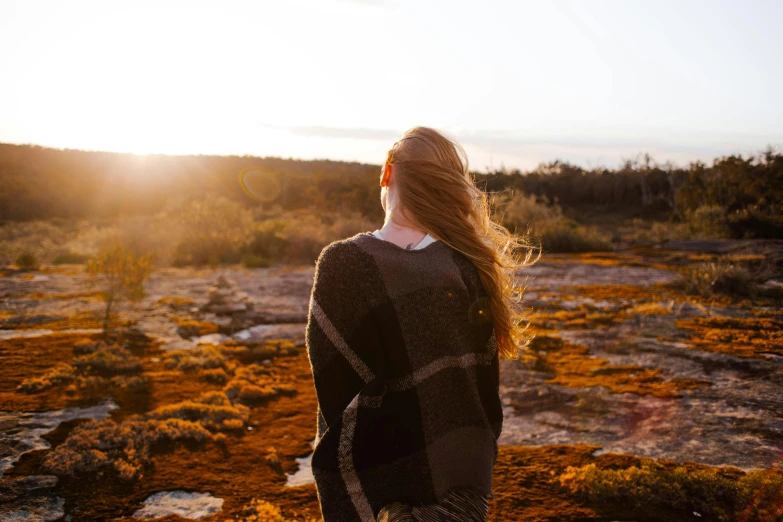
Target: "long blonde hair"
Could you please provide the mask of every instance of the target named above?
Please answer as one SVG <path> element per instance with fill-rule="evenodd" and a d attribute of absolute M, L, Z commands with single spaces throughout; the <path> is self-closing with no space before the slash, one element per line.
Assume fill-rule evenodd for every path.
<path fill-rule="evenodd" d="M 406 218 L 436 238 L 464 255 L 477 267 L 482 284 L 488 296 L 499 356 L 504 359 L 517 358 L 520 349 L 526 347 L 532 337 L 527 336 L 521 307 L 517 307 L 522 298 L 522 287 L 515 287 L 514 272 L 537 261 L 541 253 L 540 248 L 530 244 L 527 238 L 516 235 L 492 220 L 492 204 L 487 194 L 477 187 L 468 167 L 467 155 L 460 145 L 432 128 L 417 126 L 407 131 L 388 152 L 386 163 L 394 166 L 395 192 Z M 535 251 L 539 254 L 533 259 Z"/>

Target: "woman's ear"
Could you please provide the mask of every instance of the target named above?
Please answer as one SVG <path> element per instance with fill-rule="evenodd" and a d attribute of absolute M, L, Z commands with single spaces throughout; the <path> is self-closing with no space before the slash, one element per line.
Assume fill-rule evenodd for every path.
<path fill-rule="evenodd" d="M 384 167 L 384 169 L 382 177 L 380 184 L 382 187 L 390 185 L 389 184 L 389 180 L 391 175 L 392 165 L 387 163 L 386 163 Z"/>

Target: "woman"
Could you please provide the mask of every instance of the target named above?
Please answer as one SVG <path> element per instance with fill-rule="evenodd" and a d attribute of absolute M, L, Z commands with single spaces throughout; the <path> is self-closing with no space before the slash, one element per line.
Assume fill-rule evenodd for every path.
<path fill-rule="evenodd" d="M 386 214 L 384 226 L 374 232 L 363 232 L 327 245 L 318 256 L 305 337 L 318 401 L 316 447 L 311 461 L 324 522 L 462 521 L 484 521 L 492 491 L 492 474 L 503 417 L 499 394 L 499 358 L 512 358 L 525 342 L 519 310 L 510 306 L 521 298 L 512 280 L 514 270 L 531 264 L 531 247 L 490 219 L 488 197 L 474 185 L 462 148 L 433 129 L 418 126 L 405 133 L 389 152 L 381 174 L 381 202 Z"/>

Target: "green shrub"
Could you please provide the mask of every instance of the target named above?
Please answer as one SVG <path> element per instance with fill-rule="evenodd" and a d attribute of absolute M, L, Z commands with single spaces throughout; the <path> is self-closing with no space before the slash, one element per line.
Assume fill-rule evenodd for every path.
<path fill-rule="evenodd" d="M 560 485 L 580 497 L 596 502 L 617 505 L 630 505 L 641 512 L 645 512 L 654 507 L 668 513 L 675 510 L 686 513 L 696 512 L 705 520 L 732 522 L 741 519 L 751 522 L 772 521 L 783 494 L 783 473 L 777 470 L 756 470 L 744 473 L 735 468 L 713 468 L 666 465 L 644 458 L 639 465 L 623 469 L 599 469 L 594 463 L 581 467 L 569 467 L 559 477 Z M 744 513 L 750 509 L 750 518 L 743 518 Z"/>
<path fill-rule="evenodd" d="M 756 206 L 752 206 L 729 214 L 728 219 L 728 227 L 733 237 L 738 238 L 755 238 L 778 239 L 783 238 L 783 216 L 777 215 L 772 215 L 763 212 Z"/>
<path fill-rule="evenodd" d="M 493 218 L 514 233 L 529 235 L 541 241 L 542 251 L 552 253 L 569 253 L 599 251 L 610 251 L 612 246 L 609 238 L 594 228 L 580 226 L 575 222 L 564 217 L 559 205 L 549 203 L 546 199 L 540 200 L 533 195 L 527 195 L 511 190 L 494 197 Z"/>
<path fill-rule="evenodd" d="M 568 253 L 589 252 L 612 251 L 612 246 L 608 237 L 593 228 L 584 227 L 564 221 L 545 224 L 539 232 L 543 251 L 553 253 Z"/>
<path fill-rule="evenodd" d="M 737 296 L 751 296 L 755 294 L 756 280 L 750 272 L 744 265 L 722 258 L 714 262 L 705 262 L 689 268 L 682 278 L 681 283 L 686 292 L 709 297 L 716 293 Z"/>
<path fill-rule="evenodd" d="M 686 210 L 685 219 L 694 235 L 706 238 L 724 238 L 729 237 L 731 233 L 728 225 L 728 221 L 726 209 L 718 205 L 703 205 L 693 210 Z"/>
<path fill-rule="evenodd" d="M 270 267 L 272 263 L 271 263 L 269 259 L 255 254 L 245 254 L 242 258 L 242 264 L 247 268 L 265 268 Z"/>
<path fill-rule="evenodd" d="M 241 253 L 253 240 L 253 218 L 251 212 L 240 204 L 223 197 L 219 197 L 190 202 L 179 211 L 179 225 L 181 229 L 181 237 L 174 254 L 174 264 L 178 266 L 191 265 L 217 265 L 223 263 L 238 263 L 241 259 Z"/>
<path fill-rule="evenodd" d="M 103 325 L 104 331 L 108 330 L 112 305 L 118 301 L 127 300 L 134 302 L 140 301 L 145 295 L 144 283 L 151 271 L 150 256 L 136 255 L 121 245 L 117 245 L 103 251 L 95 258 L 89 260 L 86 269 L 93 285 L 100 287 L 102 299 L 106 302 Z"/>
<path fill-rule="evenodd" d="M 70 251 L 66 251 L 56 256 L 53 260 L 53 264 L 57 265 L 68 264 L 78 264 L 82 265 L 87 263 L 90 257 L 86 255 L 80 254 L 75 253 Z"/>
<path fill-rule="evenodd" d="M 15 263 L 21 270 L 29 271 L 30 270 L 38 270 L 39 264 L 36 258 L 33 254 L 29 253 L 25 253 L 18 256 Z"/>

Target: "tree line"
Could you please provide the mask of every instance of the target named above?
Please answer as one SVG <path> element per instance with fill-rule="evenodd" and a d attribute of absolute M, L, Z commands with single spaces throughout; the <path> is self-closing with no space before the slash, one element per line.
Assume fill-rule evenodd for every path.
<path fill-rule="evenodd" d="M 349 209 L 376 220 L 383 216 L 379 201 L 379 166 L 358 163 L 323 160 L 310 161 L 269 157 L 190 155 L 186 156 L 146 155 L 45 148 L 39 146 L 0 144 L 0 220 L 113 217 L 120 215 L 144 215 L 160 211 L 170 202 L 221 196 L 249 205 L 259 205 L 244 194 L 237 180 L 238 173 L 248 166 L 260 166 L 278 175 L 281 193 L 274 204 L 284 210 L 309 209 L 315 212 Z M 567 208 L 598 207 L 606 210 L 633 209 L 642 217 L 667 216 L 674 221 L 685 221 L 688 214 L 706 206 L 724 212 L 738 228 L 734 235 L 778 237 L 783 229 L 783 155 L 770 148 L 759 154 L 746 157 L 734 155 L 717 158 L 710 164 L 695 162 L 685 166 L 655 162 L 648 154 L 626 161 L 618 167 L 586 169 L 566 162 L 558 161 L 542 164 L 531 171 L 501 169 L 483 173 L 473 173 L 478 185 L 487 192 L 500 192 L 511 188 Z"/>

